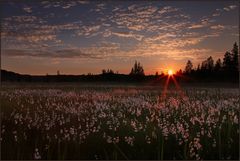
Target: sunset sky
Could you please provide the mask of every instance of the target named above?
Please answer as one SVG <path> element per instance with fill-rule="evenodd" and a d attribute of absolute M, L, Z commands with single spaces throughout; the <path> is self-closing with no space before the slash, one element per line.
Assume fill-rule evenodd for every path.
<path fill-rule="evenodd" d="M 118 0 L 114 1 L 55 1 L 15 2 L 17 1 L 9 1 L 1 2 L 1 21 L 2 25 L 1 38 L 1 65 L 3 69 L 25 74 L 43 75 L 47 74 L 56 74 L 58 69 L 63 74 L 74 74 L 101 73 L 102 69 L 112 69 L 121 73 L 129 74 L 135 60 L 140 61 L 144 68 L 146 74 L 153 74 L 170 68 L 174 70 L 184 69 L 187 60 L 191 60 L 195 67 L 202 61 L 211 55 L 215 60 L 223 57 L 225 51 L 230 50 L 234 42 L 239 42 L 239 5 L 238 1 L 187 1 L 122 1 Z"/>

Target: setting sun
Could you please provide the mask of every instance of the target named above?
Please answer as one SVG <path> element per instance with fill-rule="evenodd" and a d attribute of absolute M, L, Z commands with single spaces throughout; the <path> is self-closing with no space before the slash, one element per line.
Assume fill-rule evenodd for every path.
<path fill-rule="evenodd" d="M 171 76 L 173 75 L 173 70 L 169 69 L 171 70 L 168 70 L 168 75 Z"/>

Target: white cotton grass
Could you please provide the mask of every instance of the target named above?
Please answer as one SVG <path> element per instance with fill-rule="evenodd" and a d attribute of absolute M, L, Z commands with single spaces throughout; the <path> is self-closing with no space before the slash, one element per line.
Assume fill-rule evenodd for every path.
<path fill-rule="evenodd" d="M 36 160 L 40 160 L 41 158 L 41 156 L 37 147 L 34 152 L 34 154 L 33 158 Z"/>
<path fill-rule="evenodd" d="M 188 90 L 186 96 L 182 97 L 175 91 L 168 91 L 168 97 L 163 101 L 159 99 L 160 92 L 157 90 L 148 90 L 135 87 L 130 89 L 115 89 L 97 90 L 89 88 L 77 91 L 68 91 L 53 89 L 18 89 L 5 91 L 1 91 L 1 97 L 15 105 L 11 113 L 4 113 L 1 134 L 2 134 L 1 143 L 9 136 L 16 144 L 20 144 L 24 140 L 32 139 L 28 132 L 35 130 L 42 134 L 40 139 L 45 141 L 43 148 L 34 148 L 33 159 L 43 159 L 45 154 L 50 153 L 52 142 L 58 142 L 60 146 L 70 143 L 78 144 L 79 145 L 88 143 L 90 139 L 94 138 L 106 145 L 125 146 L 130 149 L 140 145 L 137 144 L 152 146 L 151 145 L 157 146 L 165 152 L 164 148 L 168 148 L 167 143 L 169 141 L 175 140 L 179 149 L 185 149 L 185 153 L 182 159 L 205 159 L 202 155 L 206 148 L 210 148 L 213 151 L 223 148 L 219 139 L 221 131 L 229 127 L 233 131 L 225 136 L 231 149 L 233 139 L 231 133 L 238 134 L 239 114 L 236 105 L 239 101 L 238 94 L 233 92 L 229 95 L 222 90 L 221 99 L 216 98 L 216 91 L 208 89 L 208 96 L 204 90 Z M 9 128 L 5 122 L 12 122 L 13 127 Z M 122 149 L 116 149 L 121 155 L 125 155 Z M 94 154 L 95 158 L 102 156 Z M 233 158 L 229 153 L 227 156 Z M 174 156 L 168 159 L 177 158 Z M 219 154 L 217 157 L 224 156 Z M 207 144 L 205 140 L 209 140 Z"/>

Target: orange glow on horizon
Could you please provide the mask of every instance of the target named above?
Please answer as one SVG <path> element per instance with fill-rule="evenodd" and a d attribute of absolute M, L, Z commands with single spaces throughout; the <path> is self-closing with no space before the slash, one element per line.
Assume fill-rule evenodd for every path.
<path fill-rule="evenodd" d="M 171 76 L 174 74 L 174 71 L 171 69 L 168 70 L 168 75 Z"/>

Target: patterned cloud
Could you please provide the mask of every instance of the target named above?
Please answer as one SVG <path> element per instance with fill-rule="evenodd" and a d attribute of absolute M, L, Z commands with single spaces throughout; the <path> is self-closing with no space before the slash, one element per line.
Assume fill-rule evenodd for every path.
<path fill-rule="evenodd" d="M 210 53 L 219 53 L 221 49 L 217 50 L 207 45 L 202 45 L 206 42 L 215 43 L 221 42 L 222 36 L 228 37 L 232 40 L 236 40 L 239 35 L 237 27 L 238 25 L 236 14 L 239 6 L 234 3 L 219 4 L 213 7 L 204 7 L 193 5 L 191 9 L 191 4 L 187 7 L 169 2 L 154 2 L 140 1 L 139 3 L 128 1 L 107 2 L 101 1 L 89 1 L 81 0 L 79 1 L 42 1 L 30 3 L 5 3 L 6 10 L 3 10 L 1 39 L 2 45 L 2 53 L 4 57 L 39 57 L 65 59 L 77 58 L 102 59 L 136 59 L 140 57 L 147 57 L 156 56 L 179 60 L 184 60 L 188 58 L 197 60 L 206 56 Z M 13 7 L 17 11 L 12 13 L 7 11 Z M 227 17 L 234 17 L 235 19 L 231 20 Z"/>

